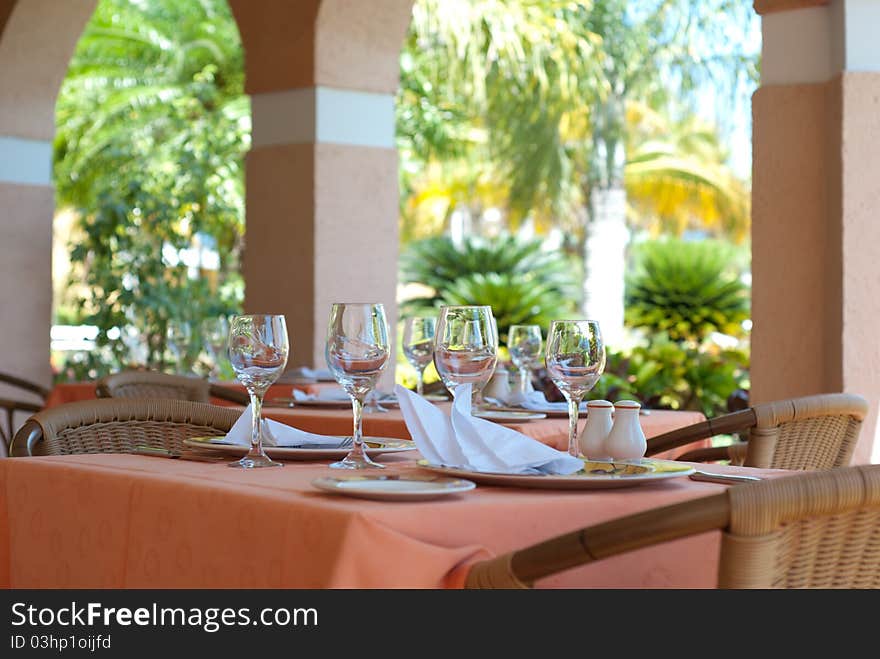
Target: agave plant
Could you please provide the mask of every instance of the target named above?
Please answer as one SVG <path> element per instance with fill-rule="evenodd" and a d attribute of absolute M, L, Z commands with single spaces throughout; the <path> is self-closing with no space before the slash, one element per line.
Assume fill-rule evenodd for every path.
<path fill-rule="evenodd" d="M 729 245 L 716 241 L 689 242 L 678 240 L 647 241 L 635 248 L 633 256 L 634 265 L 626 279 L 626 321 L 629 326 L 645 328 L 652 332 L 666 332 L 675 341 L 701 341 L 713 331 L 737 336 L 743 335 L 742 322 L 749 317 L 749 299 L 747 286 L 740 279 L 734 251 Z"/>
<path fill-rule="evenodd" d="M 558 253 L 545 251 L 538 240 L 525 241 L 511 235 L 492 240 L 471 237 L 458 246 L 448 237 L 436 237 L 412 243 L 401 256 L 401 280 L 406 283 L 416 283 L 430 288 L 430 294 L 403 301 L 403 314 L 410 314 L 420 309 L 448 304 L 483 304 L 492 306 L 502 340 L 506 339 L 507 330 L 511 324 L 530 323 L 546 326 L 552 318 L 572 312 L 577 304 L 575 277 L 567 260 Z"/>

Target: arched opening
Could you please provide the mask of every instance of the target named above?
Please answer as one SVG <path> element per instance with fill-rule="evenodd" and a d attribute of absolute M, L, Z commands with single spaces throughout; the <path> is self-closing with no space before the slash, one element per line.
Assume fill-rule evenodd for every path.
<path fill-rule="evenodd" d="M 57 210 L 55 232 L 53 366 L 65 380 L 86 380 L 131 366 L 182 372 L 217 373 L 224 363 L 215 348 L 224 331 L 210 322 L 240 310 L 245 292 L 239 267 L 244 233 L 244 157 L 250 145 L 250 100 L 244 93 L 243 51 L 237 27 L 226 0 L 152 1 L 99 0 L 73 55 L 57 101 L 54 169 Z"/>

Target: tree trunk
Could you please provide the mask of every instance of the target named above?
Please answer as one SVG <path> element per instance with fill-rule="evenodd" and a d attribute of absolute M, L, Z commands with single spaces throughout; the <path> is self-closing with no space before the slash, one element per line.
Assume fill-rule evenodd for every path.
<path fill-rule="evenodd" d="M 607 188 L 593 188 L 590 194 L 590 220 L 588 224 L 584 249 L 585 257 L 584 269 L 585 277 L 583 284 L 584 313 L 587 318 L 599 321 L 605 345 L 614 348 L 623 339 L 624 305 L 625 252 L 629 239 L 629 232 L 626 225 L 626 193 L 621 184 Z"/>

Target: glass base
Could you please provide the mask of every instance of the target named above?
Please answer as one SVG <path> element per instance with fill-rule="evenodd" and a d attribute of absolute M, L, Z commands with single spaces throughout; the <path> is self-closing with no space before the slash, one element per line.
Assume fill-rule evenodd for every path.
<path fill-rule="evenodd" d="M 230 463 L 227 465 L 232 468 L 239 468 L 246 469 L 270 467 L 280 467 L 284 466 L 283 463 L 274 461 L 265 455 L 249 455 L 236 462 Z"/>
<path fill-rule="evenodd" d="M 360 456 L 356 456 L 351 453 L 341 461 L 336 462 L 329 465 L 330 468 L 355 470 L 360 469 L 377 468 L 381 469 L 385 468 L 385 465 L 372 461 L 366 454 Z"/>

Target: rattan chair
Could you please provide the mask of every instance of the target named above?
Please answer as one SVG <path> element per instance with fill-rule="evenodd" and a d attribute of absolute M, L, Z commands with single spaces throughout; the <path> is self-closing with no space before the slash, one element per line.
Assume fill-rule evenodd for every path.
<path fill-rule="evenodd" d="M 651 510 L 599 524 L 473 565 L 466 578 L 467 588 L 528 588 L 537 580 L 568 569 L 647 546 L 718 529 L 723 530 L 716 586 L 720 588 L 880 588 L 880 464 L 809 472 L 732 487 L 723 493 Z"/>
<path fill-rule="evenodd" d="M 45 387 L 19 377 L 4 373 L 0 373 L 0 383 L 22 390 L 31 397 L 31 400 L 23 400 L 19 398 L 0 398 L 0 406 L 5 412 L 4 424 L 0 428 L 0 458 L 8 456 L 8 445 L 11 441 L 15 430 L 15 414 L 19 412 L 32 413 L 40 411 L 44 406 L 50 392 Z"/>
<path fill-rule="evenodd" d="M 801 470 L 834 468 L 848 465 L 857 441 L 862 422 L 868 411 L 868 405 L 861 396 L 837 393 L 816 395 L 762 404 L 653 437 L 648 440 L 646 455 L 650 456 L 717 435 L 748 431 L 748 441 L 737 441 L 729 446 L 695 449 L 678 456 L 679 460 L 700 462 L 720 460 L 729 460 L 733 464 L 764 468 L 796 469 Z"/>
<path fill-rule="evenodd" d="M 162 399 L 100 399 L 56 406 L 33 415 L 16 433 L 10 451 L 11 456 L 59 455 L 90 453 L 129 453 L 139 446 L 161 448 L 177 452 L 183 449 L 185 439 L 200 436 L 221 436 L 226 434 L 242 413 L 237 409 L 194 402 Z"/>
<path fill-rule="evenodd" d="M 107 376 L 98 381 L 96 388 L 97 396 L 101 398 L 162 398 L 207 403 L 214 397 L 244 405 L 250 403 L 247 393 L 212 383 L 202 378 L 167 374 L 153 371 L 129 370 Z"/>

